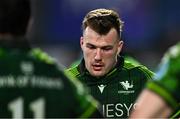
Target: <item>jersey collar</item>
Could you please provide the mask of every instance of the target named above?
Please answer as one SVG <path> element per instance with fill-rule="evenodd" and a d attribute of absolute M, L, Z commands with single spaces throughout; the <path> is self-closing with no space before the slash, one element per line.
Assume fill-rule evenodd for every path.
<path fill-rule="evenodd" d="M 120 56 L 119 58 L 118 56 L 118 61 L 114 68 L 113 68 L 104 76 L 102 77 L 107 77 L 113 74 L 114 74 L 115 71 L 120 69 L 121 70 L 124 64 L 124 57 Z M 90 74 L 86 68 L 85 66 L 85 62 L 83 58 L 78 66 L 78 70 L 80 73 L 81 74 L 86 74 L 90 75 Z"/>

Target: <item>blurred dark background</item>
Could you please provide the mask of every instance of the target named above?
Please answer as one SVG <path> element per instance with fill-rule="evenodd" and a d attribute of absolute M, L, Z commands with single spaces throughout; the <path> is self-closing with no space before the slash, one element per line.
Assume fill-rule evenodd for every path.
<path fill-rule="evenodd" d="M 180 0 L 32 0 L 32 12 L 34 19 L 30 30 L 28 36 L 30 40 L 35 47 L 37 46 L 48 52 L 52 56 L 56 58 L 58 62 L 62 64 L 67 67 L 74 61 L 79 58 L 81 52 L 79 43 L 80 37 L 82 34 L 81 27 L 81 23 L 85 14 L 91 10 L 98 8 L 108 8 L 116 10 L 120 15 L 124 23 L 123 34 L 122 38 L 125 42 L 124 47 L 124 51 L 131 55 L 142 63 L 154 71 L 163 54 L 169 46 L 174 45 L 180 38 Z"/>

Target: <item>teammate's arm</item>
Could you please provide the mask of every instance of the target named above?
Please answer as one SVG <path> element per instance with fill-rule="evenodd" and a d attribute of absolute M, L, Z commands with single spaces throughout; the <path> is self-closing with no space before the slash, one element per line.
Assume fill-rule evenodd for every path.
<path fill-rule="evenodd" d="M 161 117 L 161 118 L 165 117 L 169 117 L 172 111 L 172 109 L 160 96 L 153 92 L 147 89 L 145 89 L 141 94 L 137 101 L 138 105 L 136 109 L 132 111 L 130 118 L 154 118 Z"/>

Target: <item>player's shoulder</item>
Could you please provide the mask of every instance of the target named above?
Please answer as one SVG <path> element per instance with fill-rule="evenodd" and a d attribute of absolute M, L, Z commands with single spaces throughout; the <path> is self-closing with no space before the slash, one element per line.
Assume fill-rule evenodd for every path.
<path fill-rule="evenodd" d="M 160 66 L 166 66 L 167 69 L 170 69 L 174 71 L 176 70 L 176 71 L 180 69 L 179 64 L 180 66 L 180 59 L 179 61 L 180 57 L 180 42 L 175 45 L 170 47 L 163 57 L 161 61 Z"/>
<path fill-rule="evenodd" d="M 124 68 L 130 71 L 139 71 L 137 72 L 145 74 L 151 77 L 155 75 L 154 72 L 153 72 L 145 66 L 140 63 L 135 63 L 125 59 L 124 64 Z"/>
<path fill-rule="evenodd" d="M 45 52 L 43 51 L 39 48 L 35 48 L 31 50 L 30 49 L 29 55 L 34 58 L 35 58 L 35 60 L 46 63 L 47 64 L 48 64 L 52 65 L 56 63 L 55 59 L 50 56 Z"/>
<path fill-rule="evenodd" d="M 172 73 L 173 74 L 179 74 L 180 66 L 179 68 L 180 64 L 180 42 L 175 45 L 169 48 L 168 50 L 163 57 L 160 64 L 159 65 L 159 69 L 157 73 L 156 72 L 157 76 L 156 78 L 159 79 L 165 76 L 171 75 L 172 77 Z M 174 76 L 176 75 L 173 75 Z"/>
<path fill-rule="evenodd" d="M 65 70 L 66 73 L 69 74 L 70 74 L 76 77 L 77 76 L 81 73 L 78 71 L 78 65 L 75 66 L 71 67 L 70 67 L 66 69 Z"/>
<path fill-rule="evenodd" d="M 178 60 L 180 57 L 180 42 L 175 45 L 169 48 L 168 50 L 163 58 L 163 60 L 169 59 L 170 60 Z"/>
<path fill-rule="evenodd" d="M 124 63 L 124 68 L 129 69 L 138 68 L 136 67 L 141 67 L 141 65 L 139 64 L 133 63 L 125 58 Z"/>
<path fill-rule="evenodd" d="M 135 63 L 129 60 L 128 61 L 125 57 L 124 64 L 124 68 L 131 70 L 136 69 L 140 69 L 149 70 L 147 67 L 139 63 Z"/>

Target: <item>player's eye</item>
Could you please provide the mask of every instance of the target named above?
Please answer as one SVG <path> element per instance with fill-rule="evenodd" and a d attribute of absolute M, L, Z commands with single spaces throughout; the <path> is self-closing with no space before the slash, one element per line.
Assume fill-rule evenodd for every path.
<path fill-rule="evenodd" d="M 113 49 L 113 47 L 111 46 L 106 46 L 101 48 L 103 49 L 101 50 L 108 51 Z"/>
<path fill-rule="evenodd" d="M 87 44 L 86 47 L 90 49 L 96 49 L 96 47 L 95 46 L 91 44 Z"/>

